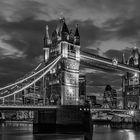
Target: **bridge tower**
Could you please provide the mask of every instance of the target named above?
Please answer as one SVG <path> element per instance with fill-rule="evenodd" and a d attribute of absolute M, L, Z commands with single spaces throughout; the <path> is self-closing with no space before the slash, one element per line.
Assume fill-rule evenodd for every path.
<path fill-rule="evenodd" d="M 61 18 L 57 27 L 52 33 L 52 35 L 51 40 L 50 40 L 48 32 L 48 26 L 46 27 L 46 31 L 44 41 L 44 61 L 46 65 L 51 61 L 61 55 L 61 59 L 51 70 L 48 75 L 44 78 L 46 82 L 47 92 L 46 96 L 49 100 L 51 105 L 56 105 L 58 106 L 53 106 L 54 108 L 42 110 L 35 111 L 33 126 L 33 133 L 48 133 L 52 132 L 67 133 L 74 133 L 78 132 L 83 133 L 88 133 L 89 137 L 93 136 L 92 135 L 92 125 L 91 120 L 90 109 L 88 105 L 84 106 L 85 105 L 79 105 L 79 75 L 80 53 L 80 36 L 77 24 L 75 31 L 69 30 L 67 26 L 64 18 Z"/>
<path fill-rule="evenodd" d="M 124 104 L 124 108 L 127 109 L 140 109 L 140 89 L 139 85 L 140 81 L 140 77 L 139 73 L 133 72 L 134 73 L 127 72 L 122 78 L 122 86 L 123 92 Z M 140 68 L 140 55 L 138 50 L 135 46 L 135 48 L 133 48 L 130 56 L 128 60 L 128 62 L 126 62 L 124 56 L 123 57 L 124 62 L 123 60 L 123 62 L 128 65 L 136 68 Z"/>
<path fill-rule="evenodd" d="M 61 64 L 62 62 L 62 75 L 61 92 L 61 103 L 65 105 L 77 105 L 79 100 L 79 71 L 80 53 L 80 37 L 77 25 L 76 30 L 73 36 L 72 30 L 70 34 L 69 33 L 66 27 L 67 27 L 64 21 L 62 22 L 64 22 L 62 30 L 62 41 L 61 45 L 62 49 L 62 59 L 63 57 Z"/>
<path fill-rule="evenodd" d="M 76 31 L 69 30 L 65 22 L 65 18 L 61 18 L 57 27 L 54 31 L 53 31 L 51 40 L 50 40 L 48 32 L 48 26 L 46 26 L 46 32 L 44 40 L 44 60 L 46 63 L 61 54 L 62 58 L 55 68 L 50 71 L 49 77 L 47 81 L 49 88 L 49 93 L 48 97 L 52 103 L 53 104 L 59 104 L 59 100 L 61 100 L 61 105 L 78 105 L 79 99 L 79 73 L 80 53 L 80 37 L 78 29 L 78 24 L 77 26 L 75 30 Z"/>

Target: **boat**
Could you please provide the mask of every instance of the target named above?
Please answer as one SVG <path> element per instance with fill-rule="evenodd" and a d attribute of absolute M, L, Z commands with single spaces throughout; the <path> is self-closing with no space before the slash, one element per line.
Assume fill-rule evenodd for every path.
<path fill-rule="evenodd" d="M 133 116 L 125 114 L 114 114 L 110 122 L 110 124 L 111 128 L 124 129 L 131 129 L 140 128 L 140 121 L 138 120 Z"/>

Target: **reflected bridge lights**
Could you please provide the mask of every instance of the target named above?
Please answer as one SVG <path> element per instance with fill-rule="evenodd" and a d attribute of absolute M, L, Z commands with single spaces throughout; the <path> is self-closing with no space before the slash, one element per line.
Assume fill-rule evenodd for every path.
<path fill-rule="evenodd" d="M 134 74 L 134 78 L 139 78 L 139 75 L 136 71 Z"/>

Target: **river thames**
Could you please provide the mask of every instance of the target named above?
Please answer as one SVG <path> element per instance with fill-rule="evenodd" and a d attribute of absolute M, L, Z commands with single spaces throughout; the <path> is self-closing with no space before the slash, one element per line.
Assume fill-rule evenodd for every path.
<path fill-rule="evenodd" d="M 13 123 L 6 123 L 0 124 L 0 140 L 84 140 L 83 136 L 63 135 L 57 135 L 59 134 L 51 135 L 45 134 L 37 135 L 33 135 L 32 132 L 32 124 L 28 123 L 24 123 L 14 122 L 15 123 L 11 122 Z M 100 125 L 94 125 L 93 128 L 93 140 L 139 140 L 140 138 L 140 130 L 136 130 L 122 129 L 111 129 L 109 126 L 105 125 L 106 126 Z"/>

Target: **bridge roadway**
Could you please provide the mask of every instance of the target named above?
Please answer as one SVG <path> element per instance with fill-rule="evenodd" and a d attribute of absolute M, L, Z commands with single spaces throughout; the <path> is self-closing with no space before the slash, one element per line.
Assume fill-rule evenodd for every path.
<path fill-rule="evenodd" d="M 124 112 L 127 113 L 131 111 L 135 112 L 139 112 L 139 110 L 135 110 L 129 109 L 131 110 L 123 109 L 111 109 L 97 108 L 92 108 L 90 109 L 91 113 L 98 112 L 111 112 L 109 113 L 113 112 L 124 113 Z"/>
<path fill-rule="evenodd" d="M 41 105 L 0 105 L 0 110 L 39 110 L 52 109 L 56 109 L 61 107 L 62 106 L 56 105 L 45 105 L 47 106 Z M 82 110 L 87 111 L 90 109 L 86 108 L 80 108 L 80 110 L 84 109 Z"/>
<path fill-rule="evenodd" d="M 56 109 L 61 107 L 58 105 L 45 105 L 47 106 L 41 105 L 0 105 L 0 110 L 39 110 L 52 109 Z M 91 113 L 101 111 L 105 112 L 103 111 L 108 112 L 125 112 L 130 111 L 132 110 L 118 109 L 111 109 L 97 108 L 92 108 L 90 109 Z M 87 108 L 81 108 L 79 109 L 84 109 L 86 111 Z M 136 109 L 135 111 L 137 112 Z"/>
<path fill-rule="evenodd" d="M 54 109 L 59 108 L 59 106 L 53 105 L 49 105 L 45 106 L 41 105 L 0 105 L 0 110 L 41 110 L 50 109 Z"/>

